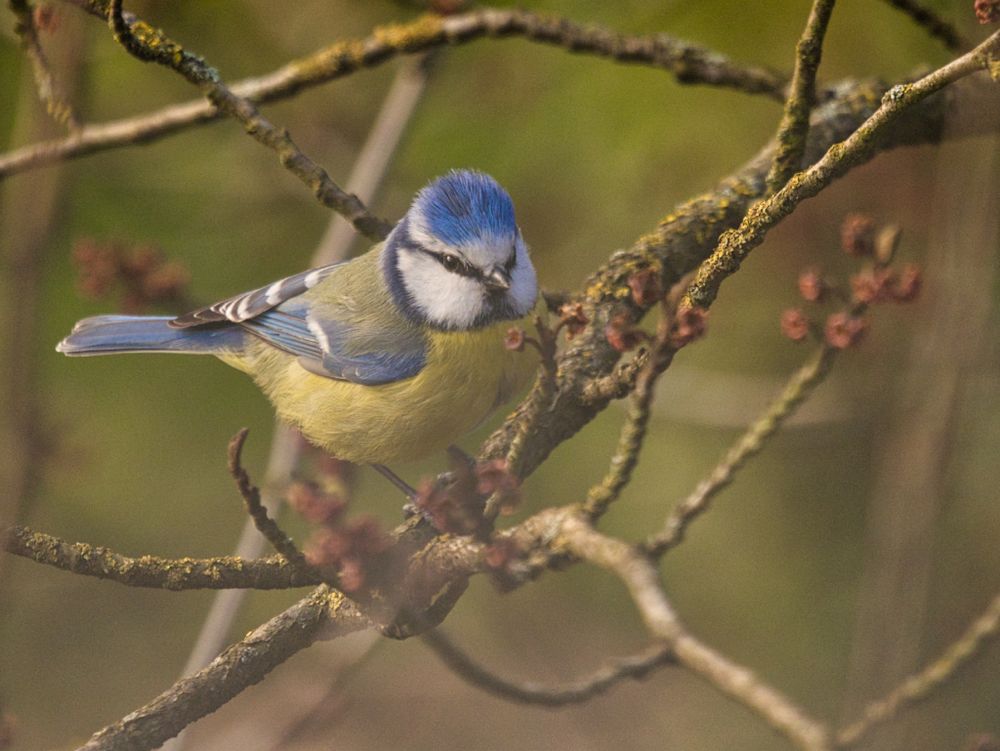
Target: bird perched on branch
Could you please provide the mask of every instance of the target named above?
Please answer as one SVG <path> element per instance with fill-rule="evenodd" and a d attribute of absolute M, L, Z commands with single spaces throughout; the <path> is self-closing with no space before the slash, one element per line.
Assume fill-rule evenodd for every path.
<path fill-rule="evenodd" d="M 385 241 L 355 259 L 306 271 L 177 317 L 104 315 L 82 319 L 56 349 L 71 356 L 142 352 L 210 354 L 253 377 L 284 420 L 298 427 L 309 440 L 342 460 L 378 465 L 417 458 L 445 447 L 480 423 L 526 383 L 538 362 L 527 352 L 512 352 L 504 346 L 505 333 L 532 313 L 538 298 L 536 275 L 515 220 L 512 199 L 494 179 L 478 171 L 453 171 L 424 187 Z"/>

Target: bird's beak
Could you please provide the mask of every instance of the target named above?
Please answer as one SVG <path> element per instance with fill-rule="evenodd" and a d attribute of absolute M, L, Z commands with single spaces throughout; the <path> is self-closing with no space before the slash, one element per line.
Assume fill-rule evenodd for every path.
<path fill-rule="evenodd" d="M 511 283 L 511 279 L 509 274 L 503 267 L 493 266 L 484 277 L 484 283 L 488 290 L 492 292 L 504 292 L 510 289 Z"/>

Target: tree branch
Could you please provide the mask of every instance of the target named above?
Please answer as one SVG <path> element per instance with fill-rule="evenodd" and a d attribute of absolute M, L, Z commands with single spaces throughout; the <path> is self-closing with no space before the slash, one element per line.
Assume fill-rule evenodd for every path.
<path fill-rule="evenodd" d="M 919 25 L 924 27 L 932 37 L 937 38 L 944 43 L 947 48 L 953 50 L 967 49 L 970 45 L 963 39 L 953 24 L 946 21 L 929 8 L 925 6 L 918 0 L 884 0 L 890 5 L 904 13 Z"/>
<path fill-rule="evenodd" d="M 37 91 L 40 101 L 44 104 L 49 115 L 57 122 L 67 127 L 73 133 L 80 129 L 79 119 L 72 105 L 60 89 L 38 37 L 38 28 L 35 22 L 34 9 L 28 0 L 8 0 L 9 7 L 16 17 L 15 32 L 20 40 L 22 49 L 30 61 Z"/>
<path fill-rule="evenodd" d="M 2 534 L 5 552 L 74 573 L 114 581 L 127 585 L 172 590 L 247 588 L 252 589 L 285 589 L 320 584 L 320 579 L 313 572 L 296 569 L 280 556 L 248 560 L 233 556 L 202 559 L 189 558 L 169 559 L 146 555 L 136 558 L 125 556 L 104 547 L 81 543 L 70 543 L 57 537 L 16 525 Z"/>
<path fill-rule="evenodd" d="M 776 148 L 771 143 L 746 165 L 720 182 L 714 190 L 677 206 L 655 230 L 637 240 L 630 249 L 617 252 L 585 281 L 579 299 L 590 324 L 569 343 L 559 358 L 554 401 L 539 409 L 531 394 L 486 441 L 480 451 L 481 460 L 504 457 L 526 423 L 533 425 L 520 448 L 519 473 L 527 477 L 555 448 L 592 420 L 621 390 L 631 377 L 629 370 L 614 370 L 621 354 L 608 343 L 604 332 L 612 316 L 621 314 L 636 322 L 648 309 L 634 304 L 627 280 L 644 269 L 660 269 L 664 288 L 672 286 L 686 273 L 696 268 L 714 247 L 725 230 L 740 223 L 752 202 L 764 195 L 765 178 Z M 912 107 L 885 130 L 872 148 L 859 155 L 859 162 L 843 165 L 836 178 L 880 151 L 903 145 L 939 142 L 947 119 L 962 111 L 963 133 L 948 133 L 952 137 L 999 130 L 994 110 L 1000 89 L 985 79 L 953 87 Z M 816 109 L 807 142 L 806 163 L 817 160 L 831 145 L 845 139 L 872 114 L 887 87 L 875 82 L 849 82 L 839 85 L 832 99 Z"/>
<path fill-rule="evenodd" d="M 300 650 L 321 638 L 335 638 L 369 627 L 370 623 L 351 602 L 342 595 L 322 585 L 311 595 L 256 629 L 228 648 L 205 668 L 189 678 L 183 678 L 151 702 L 95 734 L 77 751 L 145 751 L 156 748 L 196 720 L 216 710 L 247 687 L 260 681 L 272 670 Z"/>
<path fill-rule="evenodd" d="M 233 94 L 259 104 L 290 97 L 301 91 L 367 68 L 378 66 L 401 55 L 417 54 L 447 45 L 461 45 L 475 40 L 517 37 L 582 54 L 590 54 L 623 63 L 650 65 L 671 71 L 681 83 L 723 86 L 782 100 L 786 78 L 761 68 L 739 65 L 718 52 L 663 34 L 648 36 L 630 36 L 565 19 L 518 10 L 486 8 L 444 17 L 428 16 L 407 24 L 382 27 L 365 39 L 338 42 L 305 57 L 290 62 L 270 74 L 242 80 L 230 87 Z M 145 144 L 225 115 L 211 103 L 200 100 L 170 106 L 144 115 L 87 126 L 66 139 L 35 143 L 0 156 L 0 178 L 56 162 L 125 146 Z M 78 0 L 97 16 L 107 18 L 107 2 Z"/>
<path fill-rule="evenodd" d="M 516 683 L 497 676 L 476 662 L 437 629 L 424 633 L 420 639 L 459 677 L 470 684 L 496 696 L 513 702 L 550 707 L 560 707 L 587 701 L 610 690 L 613 686 L 627 678 L 638 680 L 644 679 L 651 672 L 662 665 L 673 664 L 675 660 L 669 648 L 662 645 L 652 645 L 636 655 L 614 659 L 585 677 L 559 685 L 545 685 L 533 682 Z"/>
<path fill-rule="evenodd" d="M 691 521 L 709 508 L 712 499 L 723 489 L 731 483 L 737 471 L 743 467 L 748 459 L 760 452 L 766 443 L 782 426 L 825 379 L 831 368 L 839 350 L 824 344 L 792 376 L 779 396 L 735 443 L 707 477 L 698 484 L 694 491 L 676 506 L 667 519 L 662 530 L 645 541 L 642 548 L 649 556 L 658 557 L 681 542 Z"/>
<path fill-rule="evenodd" d="M 928 697 L 933 690 L 948 680 L 983 648 L 1000 630 L 1000 595 L 996 595 L 982 615 L 971 623 L 963 635 L 946 649 L 940 656 L 917 674 L 909 677 L 884 697 L 869 704 L 864 710 L 860 719 L 836 733 L 836 747 L 852 747 L 862 741 L 874 727 L 892 719 L 901 708 Z"/>
<path fill-rule="evenodd" d="M 117 41 L 131 54 L 141 60 L 158 63 L 175 71 L 203 91 L 206 97 L 221 111 L 239 121 L 250 136 L 277 154 L 282 165 L 303 182 L 322 204 L 344 216 L 361 234 L 373 240 L 383 240 L 391 228 L 391 224 L 372 215 L 355 195 L 344 192 L 330 177 L 326 171 L 301 151 L 294 143 L 286 130 L 274 126 L 249 99 L 236 94 L 223 83 L 217 71 L 204 61 L 143 21 L 126 19 L 122 12 L 122 0 L 111 0 L 108 4 L 108 22 Z"/>
<path fill-rule="evenodd" d="M 249 432 L 248 428 L 242 428 L 230 442 L 228 450 L 228 468 L 236 483 L 239 491 L 245 502 L 245 506 L 257 529 L 271 544 L 280 555 L 294 568 L 309 572 L 318 578 L 318 575 L 292 540 L 268 514 L 267 509 L 263 506 L 259 489 L 253 485 L 247 473 L 241 465 L 241 452 Z"/>
<path fill-rule="evenodd" d="M 767 179 L 768 193 L 775 193 L 801 168 L 809 127 L 809 117 L 816 100 L 816 75 L 821 59 L 823 42 L 829 20 L 836 0 L 814 0 L 805 28 L 797 44 L 795 66 L 777 137 L 778 148 Z"/>
<path fill-rule="evenodd" d="M 665 647 L 670 649 L 677 663 L 687 668 L 727 695 L 753 711 L 800 748 L 821 751 L 829 748 L 828 734 L 824 726 L 810 717 L 790 700 L 762 681 L 753 673 L 705 645 L 687 631 L 677 617 L 660 584 L 656 569 L 649 559 L 634 548 L 619 540 L 600 534 L 584 520 L 578 517 L 567 521 L 564 530 L 566 542 L 577 556 L 616 574 L 625 585 L 651 634 L 663 640 Z"/>
<path fill-rule="evenodd" d="M 853 167 L 868 160 L 876 151 L 885 131 L 904 113 L 925 98 L 952 83 L 979 70 L 987 70 L 997 63 L 992 59 L 1000 49 L 1000 32 L 997 32 L 973 50 L 912 84 L 894 86 L 883 98 L 881 106 L 844 141 L 832 146 L 816 164 L 796 175 L 777 194 L 754 205 L 737 228 L 723 234 L 716 249 L 701 265 L 688 293 L 687 301 L 693 306 L 709 307 L 714 300 L 723 281 L 740 267 L 741 263 L 753 249 L 761 244 L 769 231 L 792 212 L 801 202 L 816 195 L 824 188 Z"/>

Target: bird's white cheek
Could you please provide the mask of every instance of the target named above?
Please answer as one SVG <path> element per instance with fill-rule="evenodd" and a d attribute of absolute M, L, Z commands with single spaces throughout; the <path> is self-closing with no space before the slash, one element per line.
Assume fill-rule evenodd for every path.
<path fill-rule="evenodd" d="M 399 263 L 401 278 L 415 305 L 422 314 L 433 323 L 450 328 L 465 328 L 471 326 L 482 311 L 484 302 L 480 286 L 476 281 L 447 271 L 433 259 L 406 254 L 400 256 Z"/>

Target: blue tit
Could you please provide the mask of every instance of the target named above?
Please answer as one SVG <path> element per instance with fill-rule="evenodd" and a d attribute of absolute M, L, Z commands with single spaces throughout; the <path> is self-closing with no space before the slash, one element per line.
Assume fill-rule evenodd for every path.
<path fill-rule="evenodd" d="M 516 221 L 511 197 L 491 176 L 463 169 L 440 177 L 418 192 L 407 212 L 384 241 L 353 260 L 309 270 L 175 318 L 140 316 L 104 315 L 82 319 L 56 349 L 70 357 L 140 351 L 209 354 L 250 375 L 271 401 L 282 419 L 298 427 L 308 440 L 342 460 L 379 465 L 419 458 L 446 447 L 475 427 L 528 383 L 538 361 L 528 351 L 514 352 L 505 347 L 505 335 L 511 326 L 525 325 L 539 302 L 536 275 Z"/>

